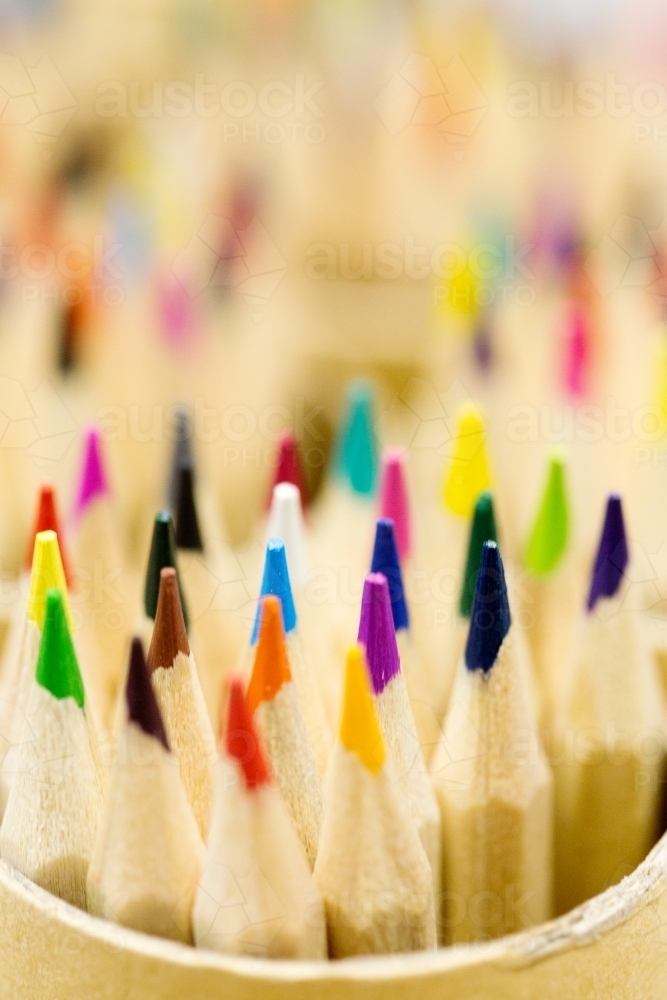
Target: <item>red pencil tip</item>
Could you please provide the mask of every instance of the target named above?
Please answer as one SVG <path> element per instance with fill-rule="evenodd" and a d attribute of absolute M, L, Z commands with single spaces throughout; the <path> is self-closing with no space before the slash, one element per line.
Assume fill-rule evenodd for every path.
<path fill-rule="evenodd" d="M 270 506 L 274 486 L 282 482 L 290 482 L 299 488 L 303 510 L 307 507 L 309 501 L 308 492 L 297 441 L 294 435 L 289 432 L 284 434 L 280 440 L 278 454 L 275 469 L 267 502 L 267 510 Z"/>
<path fill-rule="evenodd" d="M 71 591 L 72 585 L 72 577 L 63 536 L 57 511 L 55 490 L 52 484 L 43 484 L 40 489 L 37 513 L 26 555 L 25 568 L 30 571 L 32 564 L 36 535 L 44 530 L 53 530 L 57 535 L 61 558 L 68 587 Z"/>
<path fill-rule="evenodd" d="M 229 684 L 226 730 L 224 740 L 226 753 L 239 764 L 245 777 L 246 787 L 250 790 L 269 783 L 271 779 L 270 767 L 260 740 L 255 723 L 244 694 L 242 680 L 238 677 L 231 677 Z"/>

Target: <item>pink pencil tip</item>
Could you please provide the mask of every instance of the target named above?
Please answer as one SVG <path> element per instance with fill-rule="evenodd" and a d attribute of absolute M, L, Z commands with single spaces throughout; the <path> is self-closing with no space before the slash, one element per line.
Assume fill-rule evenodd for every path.
<path fill-rule="evenodd" d="M 579 398 L 585 395 L 588 385 L 588 371 L 590 363 L 590 334 L 588 320 L 583 308 L 575 304 L 572 309 L 569 328 L 566 334 L 564 368 L 564 380 L 566 390 L 571 397 Z"/>
<path fill-rule="evenodd" d="M 382 471 L 380 493 L 380 517 L 393 519 L 397 547 L 401 561 L 409 557 L 412 545 L 410 516 L 405 467 L 405 452 L 398 448 L 386 448 L 382 456 Z"/>
<path fill-rule="evenodd" d="M 190 291 L 177 279 L 166 277 L 159 282 L 158 291 L 158 300 L 163 332 L 166 342 L 171 349 L 176 351 L 189 348 L 196 340 L 196 325 L 192 297 Z"/>
<path fill-rule="evenodd" d="M 91 426 L 86 433 L 83 466 L 75 507 L 75 516 L 80 516 L 94 499 L 109 492 L 109 488 L 101 452 L 101 435 L 98 426 Z"/>

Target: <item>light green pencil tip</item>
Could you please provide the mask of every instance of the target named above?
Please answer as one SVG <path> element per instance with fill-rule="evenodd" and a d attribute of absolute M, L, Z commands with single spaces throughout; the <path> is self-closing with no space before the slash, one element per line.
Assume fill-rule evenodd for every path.
<path fill-rule="evenodd" d="M 373 392 L 370 383 L 364 380 L 358 380 L 351 384 L 345 423 L 339 440 L 336 466 L 338 473 L 346 479 L 354 492 L 361 495 L 370 496 L 374 494 L 377 485 L 378 451 L 373 422 Z"/>
<path fill-rule="evenodd" d="M 84 688 L 68 626 L 62 594 L 58 589 L 52 588 L 47 591 L 44 622 L 36 671 L 36 681 L 58 699 L 73 697 L 80 708 L 84 708 L 85 698 Z"/>
<path fill-rule="evenodd" d="M 526 548 L 525 559 L 526 566 L 538 575 L 547 575 L 555 569 L 564 553 L 568 542 L 570 514 L 565 479 L 565 462 L 563 454 L 555 451 L 551 456 L 547 481 Z"/>

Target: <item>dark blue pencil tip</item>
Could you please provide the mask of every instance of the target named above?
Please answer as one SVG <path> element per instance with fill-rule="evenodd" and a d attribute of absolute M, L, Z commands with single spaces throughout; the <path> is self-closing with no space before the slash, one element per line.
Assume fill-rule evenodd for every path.
<path fill-rule="evenodd" d="M 603 527 L 597 554 L 593 569 L 590 590 L 587 602 L 588 612 L 592 611 L 600 597 L 613 597 L 619 589 L 629 558 L 621 501 L 619 494 L 611 494 L 608 499 Z"/>
<path fill-rule="evenodd" d="M 290 580 L 287 565 L 284 542 L 278 538 L 269 538 L 267 545 L 263 577 L 260 592 L 260 597 L 274 595 L 280 598 L 285 632 L 289 633 L 296 627 L 297 619 Z M 261 609 L 261 602 L 256 613 L 251 639 L 252 646 L 258 641 Z"/>
<path fill-rule="evenodd" d="M 382 573 L 386 577 L 389 589 L 395 631 L 409 627 L 409 616 L 404 592 L 402 576 L 395 535 L 394 523 L 392 519 L 382 518 L 377 521 L 371 568 L 371 573 Z"/>
<path fill-rule="evenodd" d="M 499 649 L 509 630 L 511 622 L 507 591 L 502 560 L 497 544 L 492 541 L 484 541 L 476 586 L 465 653 L 466 668 L 471 671 L 481 670 L 486 673 L 494 666 Z"/>

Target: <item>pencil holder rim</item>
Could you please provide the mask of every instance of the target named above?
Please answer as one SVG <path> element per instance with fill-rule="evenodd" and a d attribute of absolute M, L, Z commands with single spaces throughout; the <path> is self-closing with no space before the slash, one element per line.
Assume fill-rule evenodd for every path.
<path fill-rule="evenodd" d="M 216 971 L 258 982 L 313 982 L 325 980 L 380 982 L 409 977 L 429 976 L 473 965 L 501 965 L 516 968 L 539 962 L 562 951 L 591 944 L 627 921 L 663 893 L 667 894 L 667 837 L 666 833 L 635 871 L 609 889 L 562 916 L 517 934 L 471 945 L 456 945 L 428 952 L 387 956 L 367 956 L 335 962 L 322 960 L 314 961 L 278 960 L 220 954 L 209 950 L 194 948 L 125 928 L 79 910 L 37 886 L 4 861 L 0 860 L 0 915 L 4 909 L 4 918 L 0 923 L 11 924 L 13 905 L 24 923 L 32 910 L 35 915 L 35 925 L 57 924 L 63 935 L 81 934 L 89 941 L 136 958 L 151 958 L 184 969 Z"/>

